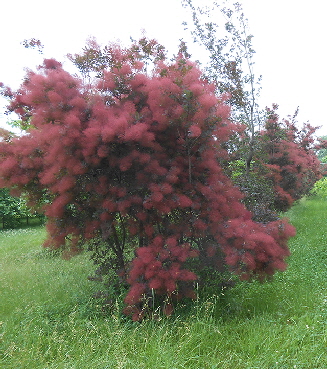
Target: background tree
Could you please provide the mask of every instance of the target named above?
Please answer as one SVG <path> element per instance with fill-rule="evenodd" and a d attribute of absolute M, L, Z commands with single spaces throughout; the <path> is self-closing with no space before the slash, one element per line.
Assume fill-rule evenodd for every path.
<path fill-rule="evenodd" d="M 20 198 L 12 197 L 10 194 L 8 189 L 0 189 L 0 216 L 1 220 L 2 228 L 14 228 L 20 225 L 20 221 L 23 214 L 22 215 L 23 208 L 22 210 L 22 205 Z"/>
<path fill-rule="evenodd" d="M 185 27 L 190 30 L 195 42 L 204 46 L 207 51 L 209 61 L 205 68 L 206 74 L 210 81 L 215 84 L 218 92 L 229 94 L 229 103 L 232 107 L 232 118 L 236 121 L 245 124 L 247 128 L 243 135 L 243 142 L 242 149 L 247 171 L 249 171 L 254 151 L 255 132 L 262 125 L 261 114 L 258 109 L 259 85 L 261 77 L 255 78 L 253 57 L 255 53 L 252 44 L 252 36 L 249 32 L 248 23 L 240 3 L 236 2 L 229 7 L 226 1 L 221 4 L 215 3 L 211 6 L 195 6 L 193 0 L 182 0 L 183 7 L 191 9 L 193 25 L 184 21 Z M 216 17 L 216 21 L 211 20 Z"/>
<path fill-rule="evenodd" d="M 303 125 L 302 129 L 297 128 L 296 118 L 298 110 L 290 121 L 286 120 L 280 123 L 274 107 L 260 112 L 258 100 L 260 90 L 259 85 L 261 77 L 255 79 L 254 68 L 252 38 L 248 30 L 248 23 L 240 3 L 234 3 L 230 5 L 230 1 L 225 1 L 221 4 L 215 3 L 211 6 L 196 7 L 193 0 L 182 0 L 183 5 L 191 11 L 193 25 L 184 24 L 191 28 L 191 33 L 196 41 L 205 47 L 209 56 L 209 62 L 206 68 L 206 73 L 215 84 L 218 91 L 228 93 L 230 97 L 228 102 L 232 107 L 232 119 L 243 124 L 245 128 L 241 134 L 234 136 L 230 150 L 234 152 L 231 157 L 232 161 L 228 163 L 228 173 L 245 194 L 244 202 L 255 215 L 255 219 L 259 221 L 270 221 L 278 217 L 276 212 L 288 209 L 295 200 L 308 193 L 314 184 L 320 177 L 319 167 L 314 148 L 314 134 L 316 129 L 307 124 Z M 211 20 L 216 16 L 216 21 Z"/>
<path fill-rule="evenodd" d="M 280 123 L 276 105 L 271 109 L 267 109 L 267 119 L 264 130 L 260 132 L 259 139 L 261 143 L 261 149 L 260 153 L 256 158 L 256 162 L 261 162 L 261 165 L 266 168 L 266 177 L 270 179 L 274 188 L 275 196 L 273 208 L 279 211 L 284 211 L 288 209 L 294 201 L 299 199 L 310 192 L 316 181 L 321 178 L 320 163 L 315 152 L 316 146 L 316 140 L 314 134 L 317 128 L 313 127 L 308 123 L 303 125 L 301 129 L 297 128 L 296 115 L 293 116 L 291 120 L 282 120 Z"/>
<path fill-rule="evenodd" d="M 327 163 L 327 148 L 325 148 L 325 144 L 327 141 L 327 136 L 322 136 L 318 138 L 322 144 L 319 148 L 318 146 L 317 155 L 318 159 L 323 163 Z"/>
<path fill-rule="evenodd" d="M 230 109 L 224 102 L 225 96 L 215 97 L 215 87 L 204 79 L 196 65 L 180 54 L 171 62 L 154 57 L 151 75 L 142 60 L 151 53 L 141 54 L 138 44 L 124 50 L 114 44 L 105 48 L 106 56 L 97 76 L 86 84 L 64 71 L 60 63 L 52 59 L 46 59 L 38 72 L 29 72 L 21 88 L 13 94 L 10 109 L 16 112 L 23 121 L 29 120 L 33 128 L 25 135 L 0 144 L 0 185 L 14 188 L 17 194 L 23 192 L 28 194 L 29 204 L 41 205 L 47 217 L 48 238 L 44 246 L 56 248 L 62 247 L 70 256 L 85 247 L 105 254 L 105 262 L 102 266 L 107 274 L 111 269 L 130 287 L 125 299 L 126 306 L 125 312 L 137 320 L 142 318 L 146 299 L 155 294 L 163 303 L 164 313 L 170 314 L 173 308 L 172 301 L 184 297 L 195 297 L 194 281 L 199 279 L 204 268 L 221 271 L 227 267 L 244 279 L 255 277 L 262 279 L 286 267 L 285 259 L 289 254 L 287 239 L 294 234 L 294 229 L 284 219 L 265 224 L 255 223 L 241 201 L 243 196 L 224 173 L 220 163 L 229 159 L 229 154 L 224 145 L 236 127 L 229 119 Z M 88 56 L 90 50 L 86 50 L 79 61 Z M 156 46 L 149 40 L 149 47 Z"/>
<path fill-rule="evenodd" d="M 42 214 L 39 214 L 35 212 L 27 206 L 26 199 L 24 196 L 16 197 L 11 195 L 9 188 L 0 188 L 0 220 L 2 229 L 16 228 L 25 224 L 30 224 L 30 219 L 38 219 L 38 221 L 42 220 L 43 218 Z"/>
<path fill-rule="evenodd" d="M 21 44 L 26 48 L 33 49 L 37 49 L 40 54 L 43 54 L 44 45 L 42 43 L 39 39 L 33 38 L 29 38 L 31 39 L 24 39 L 22 43 Z"/>
<path fill-rule="evenodd" d="M 319 137 L 319 143 L 317 146 L 317 151 L 316 149 L 317 156 L 320 161 L 321 164 L 320 165 L 321 174 L 325 177 L 327 176 L 327 136 L 321 136 L 323 137 Z"/>

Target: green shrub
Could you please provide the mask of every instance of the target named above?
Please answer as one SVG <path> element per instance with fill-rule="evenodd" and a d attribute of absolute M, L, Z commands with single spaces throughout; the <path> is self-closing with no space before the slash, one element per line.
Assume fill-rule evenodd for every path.
<path fill-rule="evenodd" d="M 313 195 L 315 195 L 323 197 L 327 197 L 327 177 L 325 177 L 316 182 L 313 188 L 310 193 Z"/>
<path fill-rule="evenodd" d="M 2 188 L 0 191 L 0 228 L 5 229 L 16 228 L 24 224 L 30 225 L 32 219 L 35 219 L 38 224 L 44 219 L 44 216 L 32 211 L 27 205 L 26 199 L 24 196 L 18 197 L 14 197 L 10 195 L 10 191 L 6 188 Z"/>

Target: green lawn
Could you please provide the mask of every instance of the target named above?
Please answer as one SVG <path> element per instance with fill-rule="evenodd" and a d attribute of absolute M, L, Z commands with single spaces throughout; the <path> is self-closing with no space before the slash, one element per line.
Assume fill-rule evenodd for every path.
<path fill-rule="evenodd" d="M 297 236 L 290 241 L 291 255 L 287 271 L 276 275 L 273 281 L 265 284 L 253 283 L 239 283 L 233 288 L 213 296 L 202 296 L 198 301 L 179 308 L 174 316 L 156 321 L 132 322 L 121 315 L 118 303 L 109 310 L 103 311 L 98 300 L 91 297 L 101 286 L 87 280 L 94 268 L 85 254 L 66 261 L 40 247 L 45 236 L 44 227 L 38 227 L 0 232 L 0 368 L 11 369 L 55 368 L 98 369 L 112 368 L 145 369 L 189 369 L 306 368 L 310 369 L 327 368 L 327 200 L 319 197 L 300 201 L 286 214 L 297 229 Z"/>

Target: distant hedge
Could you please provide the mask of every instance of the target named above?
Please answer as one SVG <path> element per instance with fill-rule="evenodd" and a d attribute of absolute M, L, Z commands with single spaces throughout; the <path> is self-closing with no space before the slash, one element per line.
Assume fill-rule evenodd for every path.
<path fill-rule="evenodd" d="M 44 215 L 32 211 L 28 207 L 24 198 L 25 197 L 14 197 L 10 195 L 9 189 L 5 188 L 0 189 L 0 229 L 16 228 L 24 224 L 28 225 L 36 220 L 40 222 L 44 220 Z"/>

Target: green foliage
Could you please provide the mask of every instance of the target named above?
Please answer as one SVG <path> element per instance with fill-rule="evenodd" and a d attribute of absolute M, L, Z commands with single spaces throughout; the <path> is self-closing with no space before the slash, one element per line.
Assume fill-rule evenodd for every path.
<path fill-rule="evenodd" d="M 316 195 L 322 197 L 327 197 L 327 177 L 325 177 L 316 182 L 313 188 L 310 193 L 313 195 Z"/>
<path fill-rule="evenodd" d="M 0 217 L 1 223 L 0 228 L 6 229 L 7 228 L 15 228 L 21 225 L 23 220 L 28 222 L 28 218 L 37 218 L 41 219 L 44 216 L 31 211 L 27 205 L 26 200 L 24 196 L 18 197 L 14 197 L 10 195 L 10 191 L 5 188 L 0 189 Z"/>
<path fill-rule="evenodd" d="M 8 121 L 7 124 L 13 128 L 16 128 L 21 130 L 22 131 L 26 131 L 34 127 L 30 124 L 30 120 L 24 120 L 18 119 L 16 120 Z"/>
<path fill-rule="evenodd" d="M 2 228 L 13 228 L 19 226 L 21 217 L 26 215 L 26 207 L 24 201 L 20 198 L 12 197 L 10 194 L 8 189 L 0 189 L 0 217 L 2 220 Z"/>
<path fill-rule="evenodd" d="M 323 147 L 326 145 L 323 145 L 317 152 L 317 156 L 319 160 L 323 163 L 327 163 L 327 148 Z M 319 140 L 323 142 L 327 140 L 327 136 L 323 136 L 318 138 L 320 139 Z"/>
<path fill-rule="evenodd" d="M 246 164 L 244 160 L 239 159 L 237 160 L 231 161 L 228 166 L 228 168 L 230 172 L 230 178 L 233 180 L 235 180 L 241 176 L 245 172 L 246 168 Z"/>

